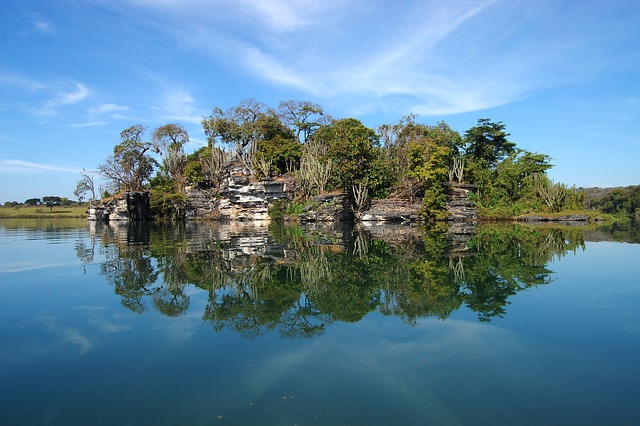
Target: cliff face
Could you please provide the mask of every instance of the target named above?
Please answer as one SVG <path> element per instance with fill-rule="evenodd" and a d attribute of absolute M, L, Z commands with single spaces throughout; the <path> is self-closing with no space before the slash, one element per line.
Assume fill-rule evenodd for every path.
<path fill-rule="evenodd" d="M 455 183 L 451 182 L 447 186 L 446 192 L 447 196 L 447 209 L 449 213 L 449 220 L 456 222 L 474 222 L 478 220 L 478 216 L 474 204 L 470 199 L 470 194 L 477 191 L 477 185 Z"/>
<path fill-rule="evenodd" d="M 268 220 L 268 208 L 273 201 L 282 199 L 289 200 L 293 198 L 293 181 L 288 179 L 252 181 L 249 175 L 238 164 L 227 167 L 226 175 L 218 190 L 206 190 L 195 188 L 188 188 L 186 214 L 187 219 L 207 219 L 253 221 Z"/>
<path fill-rule="evenodd" d="M 91 203 L 87 210 L 87 216 L 88 220 L 97 221 L 134 221 L 151 219 L 150 200 L 150 196 L 149 192 L 126 192 L 107 199 Z"/>

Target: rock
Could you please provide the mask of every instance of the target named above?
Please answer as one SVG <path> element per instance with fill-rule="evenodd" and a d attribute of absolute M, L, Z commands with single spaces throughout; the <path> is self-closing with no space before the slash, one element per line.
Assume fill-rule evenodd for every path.
<path fill-rule="evenodd" d="M 186 215 L 187 219 L 207 219 L 253 221 L 269 220 L 268 209 L 273 201 L 281 199 L 291 199 L 293 195 L 293 179 L 266 179 L 258 181 L 252 181 L 250 176 L 244 167 L 236 162 L 227 166 L 226 173 L 218 189 L 187 188 L 187 198 Z"/>
<path fill-rule="evenodd" d="M 586 215 L 578 214 L 567 214 L 569 215 L 554 216 L 550 217 L 551 216 L 528 215 L 524 216 L 518 218 L 519 221 L 530 222 L 588 222 L 590 218 Z"/>
<path fill-rule="evenodd" d="M 298 216 L 299 220 L 303 222 L 309 222 L 313 221 L 324 222 L 336 222 L 353 220 L 353 214 L 351 210 L 351 201 L 345 193 L 336 193 L 334 194 L 325 194 L 311 198 L 310 202 L 303 213 Z"/>
<path fill-rule="evenodd" d="M 118 194 L 110 198 L 90 203 L 87 212 L 87 219 L 93 221 L 135 221 L 151 219 L 150 196 L 150 192 L 125 192 L 127 193 Z"/>
<path fill-rule="evenodd" d="M 422 206 L 421 202 L 414 202 L 412 203 L 408 200 L 387 198 L 389 199 L 375 200 L 372 201 L 369 209 L 364 212 L 360 220 L 363 222 L 380 222 L 403 223 L 409 223 L 416 222 L 420 220 L 419 212 Z"/>
<path fill-rule="evenodd" d="M 476 222 L 478 218 L 474 203 L 469 199 L 469 195 L 477 190 L 477 186 L 475 185 L 455 183 L 454 181 L 447 184 L 445 191 L 447 195 L 447 210 L 449 213 L 448 221 L 459 222 Z"/>

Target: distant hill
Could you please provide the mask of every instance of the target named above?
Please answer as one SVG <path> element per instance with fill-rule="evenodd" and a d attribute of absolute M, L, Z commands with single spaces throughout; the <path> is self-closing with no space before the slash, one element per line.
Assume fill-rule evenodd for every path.
<path fill-rule="evenodd" d="M 636 194 L 640 193 L 640 185 L 632 185 L 624 187 L 607 187 L 603 188 L 599 187 L 583 188 L 578 188 L 584 191 L 585 195 L 585 207 L 591 209 L 598 208 L 603 205 L 603 199 L 616 190 L 621 193 L 624 194 L 623 197 L 633 198 L 635 193 Z"/>

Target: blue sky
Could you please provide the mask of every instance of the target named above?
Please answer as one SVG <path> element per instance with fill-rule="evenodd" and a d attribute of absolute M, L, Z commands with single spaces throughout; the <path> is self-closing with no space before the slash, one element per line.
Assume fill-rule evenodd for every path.
<path fill-rule="evenodd" d="M 479 117 L 503 122 L 519 147 L 550 155 L 555 165 L 549 175 L 557 181 L 579 186 L 612 186 L 640 184 L 640 4 L 635 0 L 424 0 L 420 1 L 344 0 L 5 0 L 0 11 L 0 203 L 54 194 L 71 198 L 81 169 L 95 170 L 118 142 L 120 131 L 136 123 L 150 128 L 177 121 L 188 129 L 191 141 L 186 150 L 190 153 L 207 143 L 199 121 L 215 107 L 226 109 L 250 97 L 276 108 L 278 101 L 291 99 L 316 102 L 335 118 L 356 117 L 369 127 L 395 123 L 403 116 L 415 112 L 426 125 L 444 121 L 461 133 L 475 125 Z"/>

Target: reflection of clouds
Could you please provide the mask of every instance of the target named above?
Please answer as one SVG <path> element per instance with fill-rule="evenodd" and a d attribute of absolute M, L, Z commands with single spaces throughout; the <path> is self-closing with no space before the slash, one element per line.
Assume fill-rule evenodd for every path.
<path fill-rule="evenodd" d="M 199 311 L 191 310 L 178 318 L 171 318 L 162 324 L 165 324 L 161 327 L 162 333 L 169 341 L 181 341 L 183 342 L 191 339 L 202 325 L 202 315 Z"/>
<path fill-rule="evenodd" d="M 97 327 L 101 331 L 108 333 L 117 333 L 125 331 L 132 331 L 133 329 L 130 325 L 123 325 L 112 322 L 100 317 L 91 317 L 89 320 L 89 324 Z"/>
<path fill-rule="evenodd" d="M 77 310 L 81 310 L 89 312 L 88 317 L 88 324 L 94 326 L 101 331 L 108 333 L 116 333 L 124 331 L 133 331 L 132 327 L 128 325 L 118 324 L 117 321 L 123 318 L 128 318 L 128 316 L 116 315 L 112 315 L 108 318 L 96 314 L 104 311 L 108 308 L 104 306 L 91 306 L 83 305 L 74 307 Z"/>
<path fill-rule="evenodd" d="M 15 262 L 10 264 L 0 264 L 0 273 L 13 273 L 41 269 L 78 265 L 78 262 L 53 263 L 51 262 L 38 263 L 30 262 Z"/>
<path fill-rule="evenodd" d="M 412 330 L 391 321 L 362 323 L 355 327 L 328 330 L 326 334 L 303 345 L 296 345 L 263 358 L 261 362 L 248 369 L 242 378 L 250 392 L 245 396 L 252 401 L 266 401 L 275 389 L 291 389 L 297 398 L 306 398 L 319 401 L 326 400 L 326 393 L 331 391 L 333 400 L 344 400 L 351 404 L 368 404 L 372 402 L 359 400 L 357 395 L 379 395 L 381 406 L 401 406 L 408 411 L 417 413 L 429 406 L 429 420 L 438 424 L 455 424 L 459 422 L 459 404 L 454 402 L 458 393 L 465 400 L 469 398 L 469 383 L 477 383 L 491 388 L 518 389 L 513 380 L 525 380 L 533 386 L 542 385 L 550 378 L 526 360 L 556 356 L 551 348 L 541 354 L 539 347 L 533 347 L 520 334 L 488 324 L 450 319 L 444 322 L 427 320 Z"/>
<path fill-rule="evenodd" d="M 75 328 L 63 326 L 56 323 L 56 319 L 53 317 L 46 317 L 41 319 L 42 321 L 48 329 L 61 338 L 62 341 L 69 343 L 73 345 L 77 345 L 80 349 L 80 354 L 83 355 L 88 352 L 92 345 L 88 338 Z"/>

